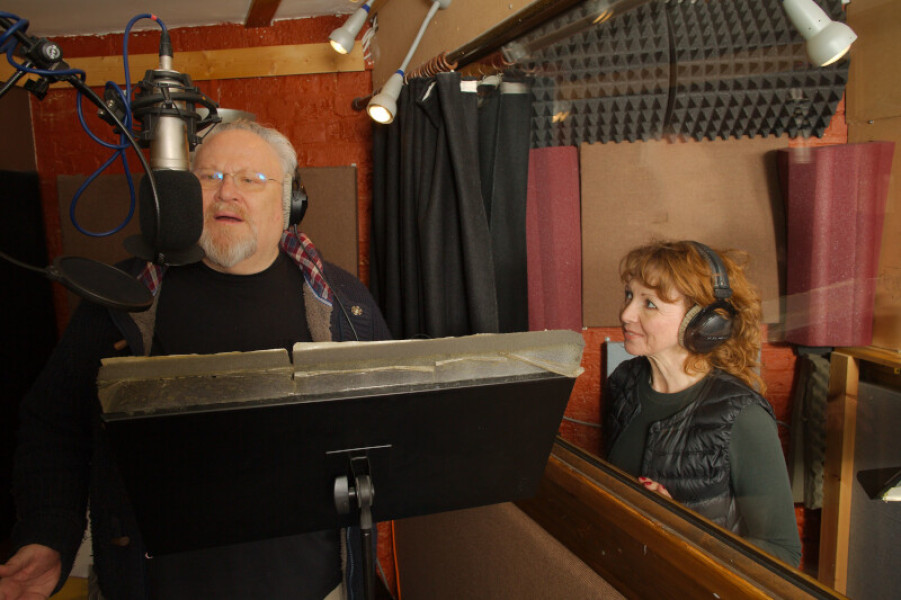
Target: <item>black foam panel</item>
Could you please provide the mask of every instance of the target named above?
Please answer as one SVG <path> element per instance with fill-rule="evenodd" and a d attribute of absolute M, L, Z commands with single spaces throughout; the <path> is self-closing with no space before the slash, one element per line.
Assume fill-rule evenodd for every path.
<path fill-rule="evenodd" d="M 848 78 L 848 59 L 824 68 L 812 66 L 807 59 L 803 39 L 790 23 L 779 0 L 682 1 L 652 1 L 596 25 L 589 24 L 598 3 L 584 3 L 524 37 L 519 43 L 527 47 L 554 37 L 554 32 L 567 29 L 575 32 L 550 45 L 533 50 L 520 67 L 532 76 L 533 109 L 531 146 L 574 145 L 581 143 L 632 141 L 663 138 L 720 139 L 788 134 L 792 136 L 823 136 L 842 96 Z M 840 0 L 818 0 L 832 18 L 844 20 Z"/>

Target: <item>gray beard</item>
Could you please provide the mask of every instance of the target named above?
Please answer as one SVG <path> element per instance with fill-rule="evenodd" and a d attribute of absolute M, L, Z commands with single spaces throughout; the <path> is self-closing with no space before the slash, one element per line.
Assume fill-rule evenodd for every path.
<path fill-rule="evenodd" d="M 253 255 L 257 249 L 256 229 L 251 225 L 252 234 L 236 240 L 221 242 L 217 243 L 206 227 L 203 231 L 199 243 L 209 261 L 225 269 L 230 268 Z"/>

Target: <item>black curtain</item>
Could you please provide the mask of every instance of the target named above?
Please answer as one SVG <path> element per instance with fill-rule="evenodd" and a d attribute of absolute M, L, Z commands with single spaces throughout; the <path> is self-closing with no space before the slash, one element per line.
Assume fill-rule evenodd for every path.
<path fill-rule="evenodd" d="M 459 73 L 444 73 L 435 77 L 412 79 L 402 90 L 394 123 L 374 128 L 374 161 L 371 251 L 371 287 L 395 338 L 455 336 L 527 329 L 527 311 L 515 328 L 506 323 L 507 299 L 512 298 L 519 313 L 526 310 L 527 290 L 525 283 L 525 186 L 528 164 L 528 107 L 522 119 L 504 118 L 503 102 L 486 101 L 481 110 L 475 82 L 462 82 Z M 525 129 L 525 136 L 489 131 L 488 127 L 502 127 L 508 120 Z M 507 158 L 522 155 L 522 165 L 514 168 Z M 513 281 L 521 281 L 521 293 L 509 283 L 508 273 L 514 273 Z M 521 187 L 520 207 L 510 197 L 516 188 Z M 521 264 L 513 268 L 508 256 L 521 254 Z M 522 148 L 511 149 L 509 139 L 522 140 Z M 480 141 L 489 143 L 492 149 L 480 150 Z M 486 183 L 481 173 L 490 173 L 493 179 Z M 480 166 L 480 159 L 491 160 L 489 166 Z M 521 186 L 504 182 L 523 179 Z M 502 118 L 487 119 L 492 111 Z M 491 227 L 497 221 L 496 238 Z M 494 107 L 482 117 L 486 106 Z M 507 248 L 522 246 L 522 251 Z M 499 283 L 505 290 L 498 294 Z M 496 216 L 489 221 L 489 211 Z"/>
<path fill-rule="evenodd" d="M 490 231 L 495 269 L 495 286 L 497 295 L 499 332 L 527 331 L 529 326 L 526 227 L 526 207 L 530 143 L 531 95 L 525 82 L 490 78 L 479 87 L 479 140 L 481 185 Z"/>

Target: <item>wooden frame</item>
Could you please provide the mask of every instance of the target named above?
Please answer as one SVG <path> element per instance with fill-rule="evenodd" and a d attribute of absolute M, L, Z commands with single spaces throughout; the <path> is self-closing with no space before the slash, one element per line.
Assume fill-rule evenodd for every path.
<path fill-rule="evenodd" d="M 832 352 L 830 362 L 830 378 L 826 414 L 826 453 L 824 469 L 823 507 L 822 511 L 818 577 L 821 582 L 844 594 L 847 590 L 852 486 L 854 482 L 854 457 L 860 360 L 897 369 L 901 368 L 901 356 L 898 352 L 872 347 L 838 348 Z"/>
<path fill-rule="evenodd" d="M 814 579 L 759 551 L 740 538 L 724 530 L 673 502 L 643 490 L 627 476 L 558 438 L 537 496 L 533 499 L 516 503 L 519 507 L 628 598 L 652 597 L 765 599 L 774 598 L 839 598 L 844 597 Z"/>

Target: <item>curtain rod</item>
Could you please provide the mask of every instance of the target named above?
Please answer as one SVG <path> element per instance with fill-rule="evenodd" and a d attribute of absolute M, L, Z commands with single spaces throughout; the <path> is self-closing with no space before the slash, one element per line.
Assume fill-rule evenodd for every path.
<path fill-rule="evenodd" d="M 535 29 L 551 19 L 586 0 L 537 0 L 518 12 L 454 50 L 442 53 L 411 71 L 408 77 L 417 76 L 427 73 L 448 72 L 470 64 L 497 51 L 507 43 Z M 359 111 L 364 109 L 371 96 L 353 99 L 352 105 L 353 109 Z"/>
<path fill-rule="evenodd" d="M 537 0 L 520 11 L 463 45 L 447 54 L 447 62 L 456 63 L 458 68 L 465 66 L 498 50 L 506 44 L 530 32 L 556 16 L 580 3 L 585 0 Z"/>

